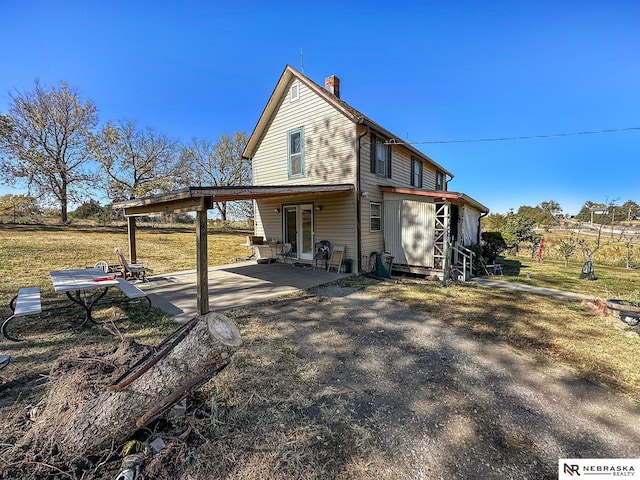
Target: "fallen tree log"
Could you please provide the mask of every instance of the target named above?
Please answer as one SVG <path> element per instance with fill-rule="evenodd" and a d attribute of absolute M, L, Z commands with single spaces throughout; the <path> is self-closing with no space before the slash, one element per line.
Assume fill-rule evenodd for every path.
<path fill-rule="evenodd" d="M 183 398 L 190 389 L 204 382 L 228 365 L 232 355 L 243 342 L 234 322 L 222 314 L 210 313 L 192 321 L 177 338 L 163 345 L 159 352 L 145 360 L 129 378 L 134 377 L 133 381 L 117 379 L 118 384 L 79 404 L 63 424 L 56 425 L 55 440 L 58 451 L 67 459 L 78 458 L 122 443 L 138 428 L 142 426 Z M 54 406 L 48 404 L 42 416 L 58 415 Z M 51 419 L 43 419 L 44 425 L 51 425 Z"/>

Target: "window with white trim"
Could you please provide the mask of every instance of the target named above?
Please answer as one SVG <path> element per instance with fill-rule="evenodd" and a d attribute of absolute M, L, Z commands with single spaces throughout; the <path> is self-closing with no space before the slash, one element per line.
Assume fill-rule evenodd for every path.
<path fill-rule="evenodd" d="M 288 132 L 288 165 L 289 177 L 304 176 L 304 132 L 302 127 Z"/>
<path fill-rule="evenodd" d="M 372 142 L 370 171 L 378 176 L 387 178 L 391 178 L 391 145 L 387 145 L 384 139 L 372 133 L 371 142 Z"/>
<path fill-rule="evenodd" d="M 382 212 L 382 204 L 378 202 L 370 202 L 370 232 L 381 232 L 382 222 L 381 214 Z"/>

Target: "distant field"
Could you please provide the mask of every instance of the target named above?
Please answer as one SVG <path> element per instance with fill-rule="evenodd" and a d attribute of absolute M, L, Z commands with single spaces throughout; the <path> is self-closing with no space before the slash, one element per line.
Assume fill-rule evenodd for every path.
<path fill-rule="evenodd" d="M 622 267 L 626 266 L 626 257 L 630 253 L 631 263 L 640 268 L 640 236 L 627 233 L 611 233 L 610 229 L 604 228 L 601 233 L 600 240 L 601 248 L 592 256 L 596 264 Z M 549 231 L 539 231 L 538 234 L 544 237 L 545 259 L 564 260 L 559 250 L 560 241 L 568 238 L 571 233 L 566 230 L 556 229 Z M 595 248 L 598 231 L 594 230 L 587 233 L 573 234 L 578 238 L 586 239 L 591 248 Z M 582 251 L 578 245 L 570 259 L 573 262 L 584 263 L 584 258 Z M 526 244 L 520 250 L 520 256 L 531 256 L 531 249 Z M 625 228 L 619 226 L 615 228 Z M 632 242 L 628 243 L 630 238 Z"/>
<path fill-rule="evenodd" d="M 126 255 L 128 251 L 127 227 L 69 227 L 46 225 L 0 225 L 0 263 L 3 273 L 0 277 L 0 301 L 4 306 L 20 287 L 40 285 L 44 292 L 52 289 L 48 274 L 52 269 L 82 268 L 93 265 L 100 260 L 117 263 L 114 248 L 118 245 Z M 196 239 L 194 229 L 138 228 L 136 237 L 138 261 L 144 262 L 158 274 L 196 268 Z M 246 233 L 241 231 L 210 231 L 208 242 L 209 265 L 228 264 L 232 258 L 246 255 L 246 248 L 239 245 L 244 242 Z"/>
<path fill-rule="evenodd" d="M 554 288 L 601 298 L 617 298 L 638 300 L 640 295 L 640 269 L 628 269 L 606 265 L 595 264 L 594 270 L 597 280 L 593 281 L 579 279 L 584 262 L 575 260 L 571 261 L 568 267 L 564 267 L 564 261 L 547 259 L 541 264 L 535 259 L 525 256 L 499 258 L 498 261 L 504 264 L 504 276 L 496 276 L 491 278 L 506 281 L 515 282 L 549 288 Z"/>

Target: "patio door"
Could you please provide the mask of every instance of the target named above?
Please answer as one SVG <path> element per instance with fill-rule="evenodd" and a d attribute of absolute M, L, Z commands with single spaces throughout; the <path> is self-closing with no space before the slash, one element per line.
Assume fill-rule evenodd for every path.
<path fill-rule="evenodd" d="M 307 260 L 313 260 L 313 243 L 314 231 L 313 204 L 301 204 L 297 205 L 289 205 L 284 207 L 283 212 L 284 242 L 292 244 L 297 258 Z"/>

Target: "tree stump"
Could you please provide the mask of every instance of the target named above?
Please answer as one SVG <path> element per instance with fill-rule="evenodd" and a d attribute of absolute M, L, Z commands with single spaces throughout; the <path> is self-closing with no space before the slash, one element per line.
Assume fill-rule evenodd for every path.
<path fill-rule="evenodd" d="M 68 421 L 58 429 L 56 443 L 62 455 L 68 458 L 76 458 L 125 441 L 136 429 L 142 426 L 183 398 L 190 389 L 204 382 L 221 370 L 229 363 L 232 355 L 243 342 L 234 322 L 222 314 L 210 313 L 205 316 L 194 319 L 189 328 L 168 352 L 149 368 L 143 368 L 143 373 L 130 383 L 121 381 L 122 388 L 111 388 L 88 400 L 79 406 Z"/>

